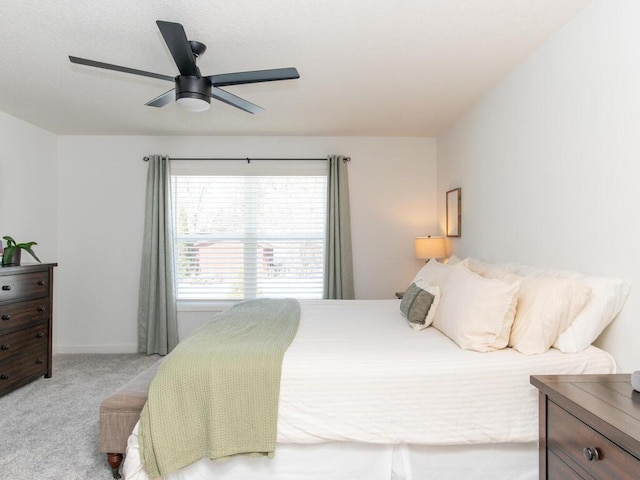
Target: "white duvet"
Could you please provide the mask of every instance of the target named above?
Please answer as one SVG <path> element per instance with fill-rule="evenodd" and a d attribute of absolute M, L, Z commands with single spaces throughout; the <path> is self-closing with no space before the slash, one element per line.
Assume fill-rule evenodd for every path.
<path fill-rule="evenodd" d="M 377 300 L 373 301 L 328 301 L 303 303 L 299 332 L 284 357 L 277 439 L 281 443 L 308 443 L 336 440 L 372 443 L 457 444 L 535 441 L 538 437 L 537 390 L 529 384 L 529 375 L 536 374 L 615 373 L 615 362 L 609 354 L 592 346 L 578 354 L 565 354 L 553 349 L 544 354 L 527 356 L 508 348 L 487 354 L 463 350 L 433 327 L 419 332 L 411 329 L 399 312 L 399 300 Z"/>
<path fill-rule="evenodd" d="M 455 445 L 537 441 L 538 435 L 538 391 L 529 384 L 529 375 L 536 374 L 616 373 L 615 362 L 609 354 L 594 347 L 576 354 L 564 354 L 554 348 L 544 354 L 527 356 L 510 349 L 484 353 L 463 350 L 433 327 L 418 331 L 411 329 L 399 312 L 399 300 L 327 301 L 302 301 L 302 314 L 298 333 L 286 353 L 283 364 L 278 423 L 278 443 L 283 444 L 304 444 L 337 441 L 380 444 Z M 137 438 L 132 438 L 135 450 Z M 136 462 L 128 457 L 126 462 Z"/>

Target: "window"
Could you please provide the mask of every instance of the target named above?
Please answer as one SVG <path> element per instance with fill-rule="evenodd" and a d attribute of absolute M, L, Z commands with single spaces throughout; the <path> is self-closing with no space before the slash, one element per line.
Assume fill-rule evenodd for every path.
<path fill-rule="evenodd" d="M 327 179 L 326 162 L 269 161 L 250 164 L 219 162 L 193 162 L 189 165 L 182 161 L 172 166 L 172 185 L 174 225 L 175 231 L 177 291 L 178 300 L 236 300 L 268 297 L 323 298 Z"/>

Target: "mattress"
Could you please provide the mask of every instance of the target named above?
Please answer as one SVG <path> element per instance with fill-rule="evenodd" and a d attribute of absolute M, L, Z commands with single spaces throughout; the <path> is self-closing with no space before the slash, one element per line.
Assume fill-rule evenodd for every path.
<path fill-rule="evenodd" d="M 538 391 L 529 384 L 529 375 L 554 374 L 613 373 L 617 370 L 612 355 L 592 346 L 576 354 L 564 354 L 554 348 L 543 354 L 526 356 L 509 348 L 488 353 L 463 350 L 433 327 L 418 331 L 411 329 L 399 310 L 399 300 L 325 300 L 321 301 L 301 301 L 302 312 L 298 333 L 286 353 L 283 363 L 278 421 L 278 445 L 341 442 L 351 444 L 440 446 L 518 443 L 534 443 L 538 437 Z M 135 459 L 128 456 L 129 468 L 135 469 Z M 132 451 L 138 448 L 133 437 Z"/>

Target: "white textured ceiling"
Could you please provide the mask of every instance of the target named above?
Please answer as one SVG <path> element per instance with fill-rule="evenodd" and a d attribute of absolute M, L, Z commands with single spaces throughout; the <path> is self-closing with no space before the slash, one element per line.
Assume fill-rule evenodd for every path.
<path fill-rule="evenodd" d="M 434 136 L 448 125 L 587 4 L 589 0 L 154 0 L 1 0 L 0 5 L 0 110 L 58 134 L 113 134 Z M 208 50 L 197 62 L 203 75 L 295 66 L 301 79 L 224 88 L 266 109 L 255 116 L 213 100 L 210 111 L 188 114 L 173 103 L 161 109 L 144 106 L 146 102 L 169 89 L 173 84 L 159 80 L 70 64 L 69 55 L 175 76 L 177 69 L 155 23 L 156 19 L 182 23 L 189 39 L 206 43 Z"/>

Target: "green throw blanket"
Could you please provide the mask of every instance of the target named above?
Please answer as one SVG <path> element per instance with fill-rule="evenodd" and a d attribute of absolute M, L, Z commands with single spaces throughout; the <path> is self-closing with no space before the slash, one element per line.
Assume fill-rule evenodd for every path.
<path fill-rule="evenodd" d="M 238 304 L 218 316 L 176 347 L 161 365 L 151 385 L 147 402 L 141 414 L 139 436 L 142 464 L 150 478 L 168 474 L 203 458 L 218 459 L 240 454 L 272 457 L 276 446 L 278 405 L 283 355 L 296 334 L 301 310 L 296 300 L 261 299 Z"/>

